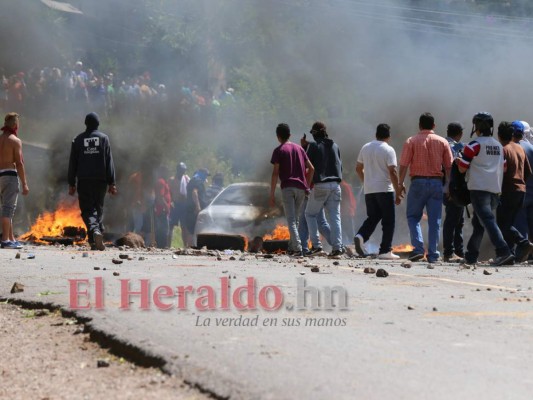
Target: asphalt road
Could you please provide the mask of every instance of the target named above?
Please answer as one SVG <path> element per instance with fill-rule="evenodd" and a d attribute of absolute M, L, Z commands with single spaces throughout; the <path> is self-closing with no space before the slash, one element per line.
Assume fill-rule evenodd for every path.
<path fill-rule="evenodd" d="M 300 262 L 281 255 L 268 259 L 222 253 L 219 261 L 216 256 L 176 256 L 170 251 L 119 251 L 91 252 L 84 258 L 81 250 L 69 248 L 27 247 L 16 260 L 16 251 L 0 250 L 0 297 L 52 303 L 71 310 L 72 293 L 69 280 L 88 280 L 90 287 L 80 282 L 79 291 L 88 290 L 92 307 L 98 305 L 95 287 L 99 277 L 103 284 L 103 309 L 77 310 L 78 315 L 91 318 L 90 327 L 165 361 L 164 369 L 221 398 L 248 399 L 530 399 L 533 388 L 531 361 L 533 354 L 533 268 L 526 266 L 462 269 L 458 265 L 438 264 L 431 270 L 426 263 L 414 263 L 411 268 L 403 268 L 400 262 L 350 259 L 332 260 L 317 258 Z M 231 294 L 253 277 L 256 283 L 256 309 L 239 311 L 231 295 L 226 298 L 220 282 L 229 281 Z M 141 295 L 125 298 L 129 311 L 121 309 L 121 280 L 128 280 L 132 290 L 140 291 L 142 279 L 149 280 L 150 298 L 145 310 L 141 310 Z M 298 279 L 321 294 L 320 310 L 312 310 L 311 294 L 307 294 L 306 309 L 298 309 Z M 170 310 L 161 311 L 152 297 L 158 286 L 170 286 L 158 291 L 173 290 L 173 297 L 160 296 L 160 307 L 170 303 Z M 328 287 L 337 293 L 345 290 L 347 302 L 345 310 L 341 299 L 334 295 L 331 310 L 325 310 Z M 383 268 L 390 274 L 386 279 L 363 273 L 364 267 Z M 133 258 L 118 265 L 111 263 L 121 252 Z M 9 294 L 14 281 L 24 284 L 24 292 Z M 271 311 L 264 309 L 275 306 L 275 292 L 283 297 L 281 308 Z M 78 295 L 79 306 L 87 305 L 87 295 Z M 319 265 L 320 272 L 314 274 L 305 264 Z M 244 292 L 240 305 L 245 307 L 250 300 Z M 178 287 L 192 287 L 177 295 Z M 222 310 L 228 298 L 228 310 Z"/>

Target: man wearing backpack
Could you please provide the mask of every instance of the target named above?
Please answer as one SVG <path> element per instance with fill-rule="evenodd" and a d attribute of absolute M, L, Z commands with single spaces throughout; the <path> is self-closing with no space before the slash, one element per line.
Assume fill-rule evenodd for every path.
<path fill-rule="evenodd" d="M 481 112 L 474 115 L 472 133 L 476 133 L 477 137 L 466 146 L 462 157 L 458 159 L 458 165 L 461 173 L 465 173 L 474 213 L 472 220 L 473 232 L 467 246 L 467 251 L 465 255 L 465 261 L 468 265 L 477 263 L 479 255 L 479 250 L 485 229 L 487 230 L 490 239 L 495 248 L 496 256 L 491 265 L 497 266 L 513 264 L 514 256 L 506 243 L 496 222 L 495 211 L 499 203 L 504 171 L 504 164 L 503 147 L 497 140 L 492 137 L 493 131 L 493 120 L 492 115 L 486 112 Z"/>
<path fill-rule="evenodd" d="M 445 195 L 443 201 L 445 208 L 445 217 L 443 225 L 443 260 L 446 262 L 458 262 L 463 260 L 464 256 L 463 241 L 464 211 L 465 207 L 456 203 L 449 195 Z M 454 160 L 461 156 L 465 145 L 461 141 L 463 133 L 463 126 L 458 122 L 451 122 L 447 128 L 447 140 L 450 146 Z"/>

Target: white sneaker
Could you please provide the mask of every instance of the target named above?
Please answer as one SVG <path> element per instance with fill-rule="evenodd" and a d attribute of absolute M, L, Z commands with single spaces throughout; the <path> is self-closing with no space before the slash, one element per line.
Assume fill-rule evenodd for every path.
<path fill-rule="evenodd" d="M 379 259 L 386 260 L 395 260 L 400 259 L 400 256 L 396 255 L 391 250 L 390 252 L 379 254 L 377 258 Z"/>
<path fill-rule="evenodd" d="M 354 238 L 354 243 L 357 254 L 362 257 L 366 257 L 367 256 L 367 252 L 365 247 L 364 245 L 364 241 L 363 237 L 359 234 L 357 234 Z"/>

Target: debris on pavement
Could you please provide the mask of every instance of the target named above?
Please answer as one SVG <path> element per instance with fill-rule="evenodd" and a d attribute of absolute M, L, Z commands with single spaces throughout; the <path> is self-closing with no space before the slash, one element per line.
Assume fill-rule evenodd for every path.
<path fill-rule="evenodd" d="M 98 368 L 102 368 L 109 367 L 110 365 L 109 360 L 107 359 L 98 359 L 97 362 L 97 366 Z"/>
<path fill-rule="evenodd" d="M 378 277 L 387 277 L 389 276 L 388 272 L 384 269 L 381 268 L 377 270 L 376 275 Z"/>
<path fill-rule="evenodd" d="M 11 294 L 15 293 L 19 293 L 24 291 L 24 285 L 20 283 L 16 282 L 15 282 L 12 287 L 10 292 Z"/>

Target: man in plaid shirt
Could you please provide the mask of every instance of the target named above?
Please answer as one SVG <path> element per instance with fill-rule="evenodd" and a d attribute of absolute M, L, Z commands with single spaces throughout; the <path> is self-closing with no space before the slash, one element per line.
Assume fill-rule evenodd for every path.
<path fill-rule="evenodd" d="M 446 139 L 435 134 L 433 130 L 435 128 L 434 117 L 429 113 L 423 113 L 419 119 L 419 133 L 407 139 L 403 147 L 400 161 L 399 188 L 401 193 L 405 192 L 404 181 L 409 168 L 411 182 L 407 198 L 406 214 L 410 231 L 411 243 L 414 248 L 409 257 L 410 261 L 418 261 L 424 258 L 424 245 L 420 222 L 425 207 L 428 219 L 428 247 L 427 262 L 434 263 L 438 261 L 440 254 L 438 250 L 439 234 L 442 216 L 442 204 L 444 191 L 443 182 L 443 168 L 446 175 L 446 183 L 450 172 L 453 158 L 450 147 Z"/>

